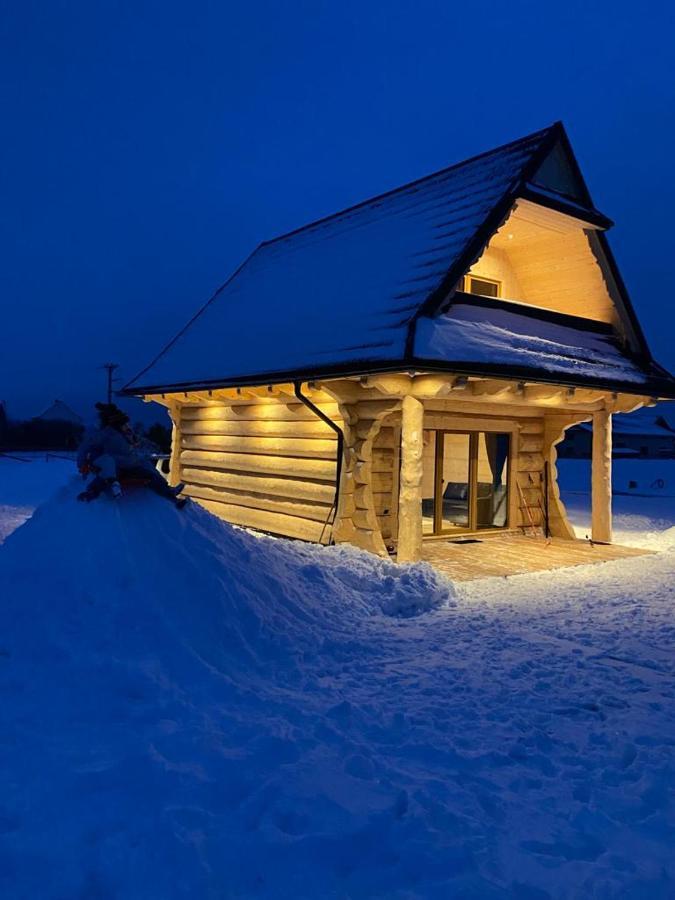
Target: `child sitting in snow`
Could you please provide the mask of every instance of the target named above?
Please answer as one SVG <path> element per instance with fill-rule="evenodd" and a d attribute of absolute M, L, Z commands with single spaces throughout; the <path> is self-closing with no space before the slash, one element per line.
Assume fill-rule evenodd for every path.
<path fill-rule="evenodd" d="M 84 477 L 91 472 L 96 476 L 77 499 L 84 501 L 93 500 L 107 489 L 115 498 L 121 495 L 120 478 L 137 478 L 143 480 L 156 493 L 170 500 L 180 508 L 188 501 L 178 497 L 184 486 L 180 484 L 174 488 L 170 487 L 154 466 L 149 456 L 142 451 L 140 441 L 129 426 L 129 417 L 114 404 L 96 403 L 101 427 L 86 434 L 78 451 L 77 466 Z"/>

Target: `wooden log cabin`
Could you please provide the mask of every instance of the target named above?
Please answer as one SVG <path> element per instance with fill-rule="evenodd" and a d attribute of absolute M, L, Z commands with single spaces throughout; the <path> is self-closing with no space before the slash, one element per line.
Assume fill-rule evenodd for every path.
<path fill-rule="evenodd" d="M 187 494 L 229 522 L 281 536 L 325 543 L 347 542 L 383 556 L 394 552 L 400 562 L 420 559 L 424 542 L 450 536 L 539 530 L 560 538 L 575 538 L 556 484 L 556 447 L 574 423 L 592 422 L 592 537 L 597 542 L 611 542 L 611 416 L 675 397 L 675 379 L 653 359 L 606 239 L 611 221 L 595 208 L 561 123 L 550 127 L 260 245 L 125 392 L 166 406 L 174 423 L 170 481 L 185 481 Z"/>

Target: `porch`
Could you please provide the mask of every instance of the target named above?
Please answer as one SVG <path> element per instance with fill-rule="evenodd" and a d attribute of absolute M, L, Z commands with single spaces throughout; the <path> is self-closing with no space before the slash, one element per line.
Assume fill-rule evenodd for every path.
<path fill-rule="evenodd" d="M 521 394 L 519 403 L 501 407 L 490 394 L 458 416 L 454 409 L 438 410 L 435 403 L 409 395 L 401 401 L 400 480 L 398 503 L 397 559 L 402 562 L 426 559 L 435 538 L 443 547 L 483 547 L 491 530 L 497 529 L 496 539 L 504 537 L 505 544 L 495 544 L 496 552 L 503 547 L 506 557 L 503 565 L 488 574 L 511 574 L 585 563 L 590 544 L 579 546 L 563 505 L 557 483 L 555 446 L 563 439 L 567 427 L 590 418 L 593 424 L 592 453 L 592 537 L 594 547 L 611 545 L 611 415 L 605 398 L 589 413 L 566 406 L 545 408 L 548 397 Z M 557 540 L 526 550 L 541 531 Z M 552 565 L 540 559 L 540 547 L 552 548 L 562 547 L 550 554 Z M 522 569 L 514 567 L 521 552 L 525 554 Z M 474 542 L 448 543 L 464 535 Z"/>
<path fill-rule="evenodd" d="M 454 581 L 469 581 L 492 576 L 507 576 L 547 571 L 570 567 L 588 565 L 650 554 L 651 551 L 610 544 L 595 544 L 588 541 L 557 538 L 546 539 L 542 536 L 513 533 L 504 533 L 473 537 L 451 537 L 446 540 L 427 540 L 422 545 L 422 559 Z"/>

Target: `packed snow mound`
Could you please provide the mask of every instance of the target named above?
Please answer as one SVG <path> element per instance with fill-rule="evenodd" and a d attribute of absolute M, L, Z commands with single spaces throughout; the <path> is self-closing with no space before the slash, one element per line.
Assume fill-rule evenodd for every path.
<path fill-rule="evenodd" d="M 74 460 L 61 456 L 57 456 L 47 453 L 25 453 L 5 455 L 0 452 L 0 544 L 15 530 L 29 518 L 36 507 L 72 477 L 75 470 Z"/>
<path fill-rule="evenodd" d="M 216 846 L 204 847 L 204 830 L 231 807 L 239 808 L 242 836 L 256 829 L 272 799 L 264 783 L 270 772 L 298 757 L 304 742 L 295 731 L 300 720 L 336 705 L 320 685 L 368 654 L 383 618 L 410 617 L 454 602 L 452 586 L 426 566 L 400 567 L 350 548 L 330 549 L 258 537 L 225 524 L 193 503 L 181 511 L 145 490 L 131 491 L 118 502 L 103 498 L 88 505 L 75 501 L 82 484 L 73 480 L 8 538 L 0 553 L 0 630 L 2 770 L 15 773 L 0 809 L 0 828 L 11 865 L 0 868 L 4 896 L 164 898 L 202 896 L 203 866 L 217 869 L 218 896 L 248 896 L 257 863 L 240 855 L 249 841 L 222 833 Z M 302 831 L 303 812 L 290 802 L 277 812 L 278 826 L 288 838 Z M 278 712 L 287 691 L 293 691 L 295 709 Z M 327 801 L 326 820 L 344 815 L 333 801 Z M 349 716 L 347 703 L 325 718 Z M 370 765 L 355 754 L 352 769 Z"/>
<path fill-rule="evenodd" d="M 178 593 L 185 590 L 199 597 L 217 597 L 219 610 L 232 623 L 242 613 L 244 622 L 252 614 L 259 618 L 261 629 L 283 617 L 288 627 L 293 617 L 298 617 L 303 627 L 288 629 L 306 634 L 307 617 L 346 622 L 350 612 L 360 615 L 414 616 L 441 606 L 452 596 L 452 586 L 428 565 L 399 566 L 348 546 L 328 549 L 319 546 L 265 538 L 228 525 L 193 502 L 180 511 L 148 491 L 131 488 L 119 503 L 105 497 L 89 504 L 74 502 L 83 482 L 75 479 L 35 512 L 31 520 L 8 540 L 5 567 L 21 566 L 39 543 L 42 567 L 67 579 L 71 575 L 104 587 L 111 573 L 110 559 L 116 559 L 115 572 L 126 571 L 131 589 Z M 318 592 L 319 596 L 307 608 L 303 604 Z M 72 550 L 84 543 L 82 556 Z"/>
<path fill-rule="evenodd" d="M 654 531 L 645 533 L 643 543 L 644 546 L 648 546 L 656 551 L 667 551 L 671 552 L 675 551 L 675 527 L 671 527 L 663 531 Z"/>

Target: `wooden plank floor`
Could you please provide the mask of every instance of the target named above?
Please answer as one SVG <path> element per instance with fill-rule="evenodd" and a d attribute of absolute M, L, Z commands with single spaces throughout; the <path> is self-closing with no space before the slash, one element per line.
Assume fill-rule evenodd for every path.
<path fill-rule="evenodd" d="M 636 556 L 649 555 L 651 551 L 613 545 L 593 545 L 585 541 L 572 541 L 553 538 L 548 541 L 541 537 L 518 534 L 489 535 L 473 543 L 454 543 L 450 541 L 426 541 L 423 546 L 423 559 L 454 581 L 468 581 L 491 576 L 508 576 L 604 562 Z"/>

